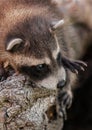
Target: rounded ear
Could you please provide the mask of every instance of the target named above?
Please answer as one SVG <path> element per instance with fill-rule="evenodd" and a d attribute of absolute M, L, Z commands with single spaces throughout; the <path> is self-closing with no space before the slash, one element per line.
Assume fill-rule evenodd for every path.
<path fill-rule="evenodd" d="M 12 40 L 8 43 L 8 44 L 6 48 L 7 52 L 8 51 L 12 50 L 15 45 L 21 44 L 23 40 L 19 38 L 17 38 Z"/>
<path fill-rule="evenodd" d="M 64 20 L 62 20 L 64 19 L 60 20 L 56 22 L 52 23 L 53 24 L 51 28 L 52 31 L 54 31 L 63 26 L 64 24 Z"/>

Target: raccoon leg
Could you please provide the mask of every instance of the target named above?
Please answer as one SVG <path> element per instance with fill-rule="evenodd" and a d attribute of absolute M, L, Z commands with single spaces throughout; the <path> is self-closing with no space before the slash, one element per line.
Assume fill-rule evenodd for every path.
<path fill-rule="evenodd" d="M 67 119 L 66 110 L 68 107 L 69 109 L 72 103 L 72 97 L 73 99 L 72 92 L 71 88 L 72 90 L 71 86 L 72 82 L 71 83 L 72 78 L 71 75 L 73 74 L 69 73 L 69 72 L 68 70 L 69 70 L 74 73 L 75 73 L 79 74 L 77 73 L 82 70 L 82 71 L 86 70 L 83 68 L 87 67 L 87 64 L 81 61 L 77 60 L 71 60 L 66 58 L 62 58 L 62 62 L 66 70 L 67 69 L 68 69 L 67 71 L 67 80 L 65 85 L 65 83 L 61 83 L 57 89 L 58 93 L 57 91 L 57 101 L 58 107 L 57 107 L 59 115 L 63 117 L 65 121 Z"/>
<path fill-rule="evenodd" d="M 70 108 L 70 107 L 72 103 L 72 99 L 73 97 L 71 89 L 70 82 L 68 81 L 65 86 L 62 87 L 64 88 L 57 88 L 57 107 L 58 115 L 64 119 L 65 121 L 67 118 L 66 109 Z"/>
<path fill-rule="evenodd" d="M 71 96 L 72 94 L 71 89 L 71 85 L 73 81 L 71 81 L 72 79 L 71 75 L 73 74 L 69 73 L 69 71 L 67 70 L 69 70 L 73 73 L 79 74 L 78 73 L 78 72 L 83 71 L 85 71 L 85 67 L 87 67 L 87 64 L 85 62 L 78 60 L 71 60 L 64 57 L 63 59 L 62 57 L 62 62 L 67 72 L 67 82 L 65 86 L 64 88 L 63 86 L 63 90 L 62 88 L 60 92 L 59 91 L 59 96 L 63 101 L 63 105 L 65 105 L 68 109 L 71 105 L 71 100 L 72 100 Z"/>

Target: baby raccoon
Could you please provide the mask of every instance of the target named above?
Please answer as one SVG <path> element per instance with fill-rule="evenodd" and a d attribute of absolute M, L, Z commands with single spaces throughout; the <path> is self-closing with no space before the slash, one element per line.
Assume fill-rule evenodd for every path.
<path fill-rule="evenodd" d="M 69 72 L 69 70 L 73 72 L 74 73 L 78 73 L 79 70 L 84 70 L 83 67 L 87 65 L 83 62 L 70 59 L 72 58 L 71 53 L 70 55 L 71 49 L 70 45 L 73 46 L 78 43 L 74 43 L 71 38 L 70 28 L 74 28 L 72 27 L 65 27 L 64 25 L 64 21 L 61 16 L 61 14 L 57 13 L 57 11 L 54 4 L 49 0 L 43 1 L 45 0 L 12 0 L 4 1 L 4 0 L 0 2 L 0 74 L 2 75 L 4 71 L 4 68 L 10 65 L 14 68 L 15 72 L 23 73 L 24 74 L 28 75 L 34 84 L 39 87 L 44 87 L 50 89 L 55 89 L 55 91 L 58 87 L 58 95 L 57 99 L 59 106 L 57 109 L 63 113 L 62 106 L 69 107 L 72 101 L 71 84 L 71 77 L 72 73 Z"/>

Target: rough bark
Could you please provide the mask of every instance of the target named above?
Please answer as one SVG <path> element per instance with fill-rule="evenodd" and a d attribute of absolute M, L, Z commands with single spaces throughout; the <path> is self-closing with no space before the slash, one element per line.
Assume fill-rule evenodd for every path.
<path fill-rule="evenodd" d="M 0 82 L 0 130 L 61 130 L 61 129 L 63 126 L 63 120 L 60 118 L 56 116 L 55 103 L 55 99 L 56 91 L 52 90 L 48 90 L 44 88 L 39 88 L 35 86 L 33 88 L 30 82 L 28 82 L 28 78 L 22 75 L 17 75 L 19 76 L 11 76 L 2 82 Z"/>

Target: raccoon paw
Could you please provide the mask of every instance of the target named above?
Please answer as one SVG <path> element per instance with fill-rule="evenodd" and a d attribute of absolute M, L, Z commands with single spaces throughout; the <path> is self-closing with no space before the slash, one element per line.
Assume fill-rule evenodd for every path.
<path fill-rule="evenodd" d="M 72 61 L 71 64 L 74 68 L 75 69 L 75 73 L 79 74 L 77 73 L 80 71 L 85 71 L 85 67 L 87 67 L 87 64 L 85 62 L 78 60 L 74 60 L 76 61 Z"/>
<path fill-rule="evenodd" d="M 85 69 L 86 66 L 87 68 L 87 64 L 85 62 L 78 60 L 70 60 L 66 58 L 63 58 L 63 65 L 67 68 L 72 72 L 78 74 L 79 71 L 84 71 Z"/>
<path fill-rule="evenodd" d="M 58 100 L 60 104 L 61 107 L 70 108 L 72 103 L 72 92 L 68 90 L 63 91 L 63 89 L 58 95 Z"/>
<path fill-rule="evenodd" d="M 58 103 L 59 105 L 58 110 L 59 116 L 63 117 L 64 120 L 68 119 L 67 118 L 66 109 L 70 108 L 72 103 L 72 92 L 68 90 L 61 90 L 63 91 L 59 92 L 58 97 Z"/>

